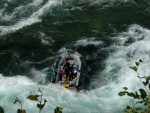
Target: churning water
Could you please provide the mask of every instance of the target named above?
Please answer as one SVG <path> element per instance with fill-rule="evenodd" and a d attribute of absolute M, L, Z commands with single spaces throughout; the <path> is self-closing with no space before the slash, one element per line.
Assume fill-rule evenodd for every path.
<path fill-rule="evenodd" d="M 132 70 L 128 68 L 133 65 L 135 60 L 142 59 L 143 63 L 140 65 L 139 72 L 141 76 L 148 76 L 150 73 L 149 67 L 150 67 L 150 14 L 150 6 L 148 0 L 90 0 L 86 1 L 82 0 L 26 0 L 22 1 L 18 0 L 1 0 L 0 3 L 0 76 L 0 104 L 4 109 L 6 113 L 15 113 L 19 107 L 19 105 L 14 105 L 13 100 L 14 102 L 16 96 L 22 100 L 24 109 L 26 109 L 27 113 L 37 113 L 36 103 L 26 99 L 28 95 L 39 93 L 38 92 L 39 87 L 43 92 L 44 96 L 48 101 L 42 112 L 45 113 L 52 113 L 54 108 L 58 106 L 64 107 L 63 112 L 66 113 L 122 113 L 126 105 L 131 104 L 131 100 L 127 97 L 122 98 L 118 96 L 118 92 L 122 90 L 122 87 L 126 86 L 132 91 L 138 89 L 141 85 L 139 80 L 136 76 L 136 73 Z M 79 93 L 71 91 L 60 86 L 54 84 L 40 85 L 38 81 L 42 81 L 44 76 L 40 76 L 42 70 L 52 65 L 52 64 L 63 49 L 64 48 L 73 48 L 80 52 L 86 60 L 89 72 L 88 78 L 90 78 L 87 84 L 89 88 Z M 32 79 L 31 74 L 32 70 L 39 74 L 36 80 Z"/>

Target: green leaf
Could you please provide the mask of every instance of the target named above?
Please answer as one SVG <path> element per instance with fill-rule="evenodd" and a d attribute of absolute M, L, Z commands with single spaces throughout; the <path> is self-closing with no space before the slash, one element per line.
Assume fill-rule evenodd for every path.
<path fill-rule="evenodd" d="M 41 104 L 37 104 L 37 107 L 41 110 L 42 110 L 44 106 Z"/>
<path fill-rule="evenodd" d="M 138 108 L 136 108 L 134 109 L 138 111 L 142 109 L 140 107 L 136 107 Z"/>
<path fill-rule="evenodd" d="M 147 100 L 145 104 L 143 105 L 146 105 L 150 110 L 150 104 L 149 100 L 150 98 L 147 98 Z"/>
<path fill-rule="evenodd" d="M 126 87 L 122 88 L 125 90 L 128 90 L 128 88 Z"/>
<path fill-rule="evenodd" d="M 135 98 L 137 96 L 133 93 L 127 93 L 128 96 Z"/>
<path fill-rule="evenodd" d="M 44 103 L 48 102 L 46 101 L 48 100 L 44 99 Z"/>
<path fill-rule="evenodd" d="M 145 102 L 143 101 L 138 101 L 135 103 L 140 103 L 141 104 Z"/>
<path fill-rule="evenodd" d="M 26 112 L 23 108 L 22 110 L 18 109 L 17 113 L 26 113 Z"/>
<path fill-rule="evenodd" d="M 137 71 L 138 68 L 135 66 L 130 66 L 132 67 L 128 67 L 134 70 L 135 71 Z"/>
<path fill-rule="evenodd" d="M 147 79 L 146 80 L 147 84 L 148 84 L 150 80 L 150 76 L 149 76 L 145 78 Z"/>
<path fill-rule="evenodd" d="M 148 86 L 150 91 L 150 84 Z"/>
<path fill-rule="evenodd" d="M 150 80 L 150 76 L 149 76 L 147 77 L 146 78 L 146 82 L 143 82 L 143 83 L 146 87 L 148 85 Z"/>
<path fill-rule="evenodd" d="M 146 101 L 145 100 L 144 105 L 147 106 L 148 102 Z"/>
<path fill-rule="evenodd" d="M 140 62 L 135 62 L 136 66 L 139 66 L 140 64 Z"/>
<path fill-rule="evenodd" d="M 118 95 L 120 96 L 124 96 L 126 94 L 131 97 L 136 98 L 136 94 L 132 93 L 133 92 L 121 91 L 123 92 L 119 92 Z"/>
<path fill-rule="evenodd" d="M 145 90 L 143 89 L 139 89 L 139 90 L 141 94 L 141 98 L 144 99 L 147 97 L 147 94 Z"/>
<path fill-rule="evenodd" d="M 144 85 L 145 86 L 149 85 L 148 84 L 147 80 L 146 82 L 142 82 Z"/>
<path fill-rule="evenodd" d="M 56 107 L 54 110 L 54 113 L 62 113 L 62 109 L 64 109 L 60 107 Z"/>
<path fill-rule="evenodd" d="M 150 76 L 147 76 L 146 79 L 148 82 L 150 80 Z"/>
<path fill-rule="evenodd" d="M 129 106 L 128 105 L 124 111 L 126 113 L 133 113 L 132 110 L 133 109 Z"/>
<path fill-rule="evenodd" d="M 0 113 L 4 113 L 4 109 L 0 106 Z"/>
<path fill-rule="evenodd" d="M 38 101 L 38 99 L 39 95 L 30 95 L 26 98 L 34 101 Z"/>
<path fill-rule="evenodd" d="M 123 96 L 127 93 L 123 91 L 124 92 L 119 92 L 118 94 L 119 96 Z"/>
<path fill-rule="evenodd" d="M 44 104 L 37 104 L 37 106 L 41 111 L 45 105 L 47 101 L 48 100 L 44 99 Z"/>
<path fill-rule="evenodd" d="M 135 94 L 135 99 L 139 99 L 140 97 L 136 91 Z"/>
<path fill-rule="evenodd" d="M 139 62 L 143 62 L 140 58 L 139 61 Z"/>
<path fill-rule="evenodd" d="M 143 113 L 143 111 L 141 107 L 138 107 L 134 109 L 138 112 L 136 113 Z"/>

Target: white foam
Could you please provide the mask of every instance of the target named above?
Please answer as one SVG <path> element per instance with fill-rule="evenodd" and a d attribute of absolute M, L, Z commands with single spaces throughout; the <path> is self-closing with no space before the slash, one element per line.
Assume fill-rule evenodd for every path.
<path fill-rule="evenodd" d="M 0 18 L 4 17 L 2 15 L 5 9 L 3 8 L 4 9 L 0 9 Z"/>
<path fill-rule="evenodd" d="M 31 69 L 31 73 L 33 81 L 37 82 L 38 83 L 45 84 L 46 80 L 46 74 L 45 74 L 41 71 L 39 71 L 35 69 Z"/>
<path fill-rule="evenodd" d="M 99 3 L 108 3 L 109 2 L 111 4 L 120 2 L 123 3 L 130 2 L 134 0 L 95 0 L 92 2 Z M 91 0 L 91 1 L 92 1 L 93 0 Z"/>
<path fill-rule="evenodd" d="M 102 5 L 104 6 L 101 6 L 105 8 L 109 7 L 114 6 L 120 3 L 129 3 L 127 2 L 131 3 L 135 3 L 135 1 L 133 0 L 85 0 L 87 1 L 83 0 L 80 0 L 79 3 L 81 3 L 84 7 L 84 3 L 88 3 L 90 5 L 94 5 L 92 6 L 97 5 L 95 6 L 103 4 Z M 86 4 L 85 5 L 86 7 Z"/>
<path fill-rule="evenodd" d="M 46 12 L 49 11 L 51 11 L 51 7 L 55 7 L 57 5 L 62 3 L 58 0 L 57 1 L 51 0 L 49 0 L 47 3 L 38 10 L 32 14 L 29 18 L 25 18 L 20 20 L 13 25 L 9 26 L 0 26 L 0 35 L 2 36 L 16 31 L 26 26 L 28 26 L 41 21 L 40 17 Z M 6 17 L 9 19 L 13 17 L 14 17 L 15 13 L 15 11 L 10 17 Z M 41 0 L 40 1 L 40 2 L 33 1 L 35 2 L 31 4 L 36 4 L 36 5 L 42 2 L 41 1 Z"/>
<path fill-rule="evenodd" d="M 92 38 L 87 38 L 76 41 L 75 46 L 85 46 L 92 45 L 97 46 L 105 44 L 101 41 L 96 40 L 96 38 L 94 37 Z"/>
<path fill-rule="evenodd" d="M 2 13 L 3 15 L 1 19 L 2 20 L 6 21 L 10 21 L 16 18 L 16 16 L 21 15 L 19 14 L 23 14 L 27 11 L 25 10 L 28 10 L 30 7 L 35 8 L 40 5 L 43 1 L 44 0 L 34 0 L 28 4 L 19 6 L 15 8 L 12 12 L 8 14 L 6 12 L 4 15 L 4 12 Z M 4 6 L 5 8 L 8 7 L 8 4 L 5 4 Z M 12 2 L 14 1 L 10 1 L 8 2 Z"/>
<path fill-rule="evenodd" d="M 131 66 L 136 64 L 133 63 L 139 59 L 143 59 L 144 62 L 141 65 L 139 69 L 139 72 L 141 76 L 148 76 L 150 73 L 149 68 L 146 68 L 150 66 L 150 45 L 149 46 L 150 41 L 149 37 L 150 35 L 150 31 L 147 29 L 145 29 L 138 25 L 132 25 L 127 31 L 120 34 L 119 36 L 115 37 L 114 36 L 114 40 L 118 40 L 118 44 L 116 46 L 116 44 L 110 47 L 112 49 L 116 50 L 116 52 L 110 55 L 110 56 L 106 61 L 106 65 L 107 65 L 105 69 L 101 74 L 103 76 L 104 76 L 105 81 L 111 82 L 109 81 L 115 81 L 115 79 L 119 77 L 121 84 L 120 84 L 123 88 L 123 86 L 127 86 L 133 89 L 137 86 L 137 82 L 139 82 L 139 81 L 135 72 L 128 68 Z M 132 37 L 134 40 L 134 42 L 127 44 L 126 45 L 127 41 Z M 141 85 L 140 82 L 139 85 Z M 108 73 L 110 74 L 107 74 Z"/>
<path fill-rule="evenodd" d="M 9 21 L 15 18 L 19 12 L 23 11 L 24 9 L 23 10 L 24 6 L 20 6 L 16 8 L 15 9 L 12 14 L 6 14 L 2 16 L 1 20 L 8 21 Z"/>
<path fill-rule="evenodd" d="M 21 76 L 11 77 L 5 77 L 1 76 L 0 78 L 2 87 L 3 86 L 5 86 L 6 87 L 0 88 L 1 92 L 0 97 L 1 98 L 0 105 L 4 108 L 5 112 L 9 113 L 14 112 L 19 108 L 19 105 L 14 105 L 13 102 L 14 101 L 16 96 L 23 102 L 23 108 L 27 110 L 27 112 L 37 113 L 38 108 L 36 108 L 36 103 L 26 99 L 26 97 L 32 94 L 37 94 L 39 88 L 42 90 L 43 94 L 43 98 L 46 98 L 48 102 L 42 112 L 45 113 L 47 113 L 47 111 L 52 112 L 53 112 L 53 110 L 56 106 L 60 106 L 64 108 L 63 111 L 66 113 L 74 112 L 91 113 L 97 113 L 100 111 L 107 113 L 111 110 L 112 112 L 117 110 L 114 110 L 111 108 L 108 103 L 111 103 L 112 106 L 115 102 L 115 101 L 110 102 L 110 101 L 107 96 L 103 93 L 100 92 L 102 91 L 109 92 L 107 91 L 109 90 L 106 91 L 107 87 L 107 86 L 101 89 L 100 88 L 96 90 L 90 92 L 86 92 L 78 93 L 68 90 L 60 86 L 52 84 L 50 84 L 47 86 L 42 86 L 34 84 L 31 80 Z M 116 96 L 114 97 L 108 97 L 112 100 L 114 100 L 118 97 Z M 114 94 L 110 96 L 114 96 L 116 94 Z M 106 109 L 104 108 L 109 107 Z"/>
<path fill-rule="evenodd" d="M 0 90 L 4 90 L 8 88 L 15 87 L 20 85 L 24 86 L 22 85 L 35 85 L 35 83 L 31 82 L 33 81 L 28 78 L 24 76 L 20 76 L 20 75 L 12 77 L 5 77 L 0 74 Z"/>
<path fill-rule="evenodd" d="M 28 26 L 34 23 L 36 23 L 42 21 L 35 17 L 31 17 L 27 19 L 23 19 L 14 25 L 12 26 L 0 26 L 0 35 L 2 36 L 16 31 L 26 26 Z"/>
<path fill-rule="evenodd" d="M 64 47 L 60 49 L 59 49 L 58 53 L 62 54 L 63 53 L 67 51 L 68 49 Z"/>
<path fill-rule="evenodd" d="M 44 33 L 43 32 L 39 32 L 40 37 L 39 35 L 39 37 L 41 41 L 41 44 L 50 46 L 51 45 L 56 41 L 52 39 L 54 38 L 48 36 Z"/>
<path fill-rule="evenodd" d="M 6 110 L 5 112 L 9 113 L 16 112 L 16 110 L 19 106 L 13 104 L 13 100 L 16 96 L 23 100 L 23 107 L 30 113 L 36 113 L 38 112 L 36 108 L 36 103 L 30 101 L 25 98 L 31 94 L 35 94 L 40 87 L 43 92 L 44 98 L 48 99 L 48 102 L 42 112 L 47 113 L 47 111 L 52 112 L 56 106 L 60 106 L 64 108 L 63 111 L 65 113 L 72 113 L 70 112 L 81 113 L 118 113 L 122 112 L 126 105 L 133 104 L 128 97 L 123 98 L 118 96 L 118 92 L 122 90 L 122 86 L 123 87 L 127 86 L 132 91 L 139 89 L 142 85 L 137 77 L 135 72 L 128 67 L 135 65 L 134 61 L 140 58 L 144 60 L 139 69 L 140 76 L 144 75 L 146 76 L 150 74 L 149 68 L 150 66 L 150 47 L 149 45 L 150 41 L 149 36 L 150 38 L 150 31 L 138 25 L 131 25 L 128 30 L 124 32 L 113 38 L 119 42 L 116 43 L 110 47 L 105 49 L 113 49 L 116 51 L 112 53 L 111 52 L 109 57 L 105 61 L 106 68 L 103 72 L 99 74 L 100 78 L 97 82 L 101 82 L 100 80 L 106 81 L 107 85 L 100 86 L 100 87 L 94 90 L 79 93 L 73 92 L 57 85 L 51 84 L 47 86 L 43 86 L 37 85 L 29 79 L 25 77 L 20 76 L 12 77 L 6 77 L 0 76 L 0 91 L 1 89 L 0 97 L 1 99 L 0 104 Z M 136 40 L 133 42 L 128 44 L 126 43 L 131 36 Z"/>

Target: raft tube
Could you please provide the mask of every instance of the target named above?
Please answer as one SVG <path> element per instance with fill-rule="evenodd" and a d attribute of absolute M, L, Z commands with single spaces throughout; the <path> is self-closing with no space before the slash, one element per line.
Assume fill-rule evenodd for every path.
<path fill-rule="evenodd" d="M 86 72 L 86 64 L 84 59 L 81 54 L 74 50 L 70 50 L 60 55 L 55 62 L 53 68 L 53 76 L 51 82 L 52 80 L 52 83 L 60 84 L 65 87 L 66 85 L 66 88 L 75 89 L 80 89 L 84 87 L 85 78 L 86 74 L 85 76 Z M 68 81 L 64 83 L 61 82 L 60 77 L 61 75 L 59 73 L 62 68 L 61 68 L 64 64 L 66 60 L 66 59 L 70 58 L 75 62 L 76 69 L 77 67 L 77 72 L 75 77 L 70 81 Z"/>

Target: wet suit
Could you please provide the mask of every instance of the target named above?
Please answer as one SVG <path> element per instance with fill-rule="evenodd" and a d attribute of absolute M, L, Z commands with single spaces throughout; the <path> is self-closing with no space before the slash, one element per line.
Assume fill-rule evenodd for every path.
<path fill-rule="evenodd" d="M 64 68 L 63 66 L 66 76 L 68 82 L 70 78 L 70 65 L 68 61 L 64 66 Z"/>

